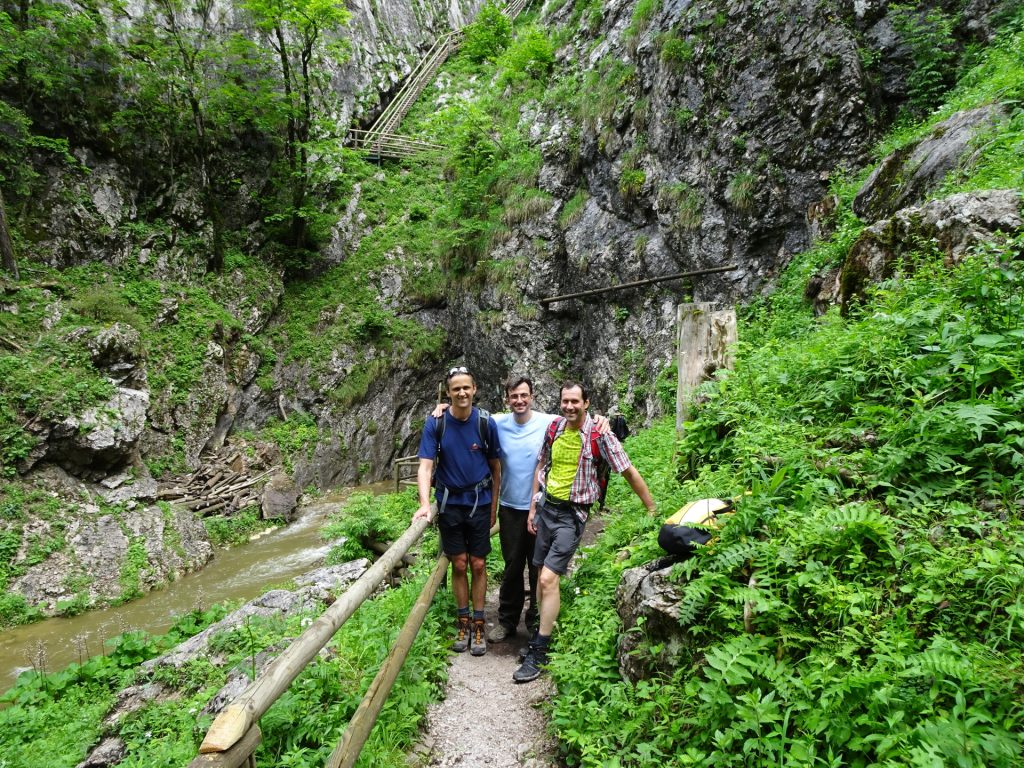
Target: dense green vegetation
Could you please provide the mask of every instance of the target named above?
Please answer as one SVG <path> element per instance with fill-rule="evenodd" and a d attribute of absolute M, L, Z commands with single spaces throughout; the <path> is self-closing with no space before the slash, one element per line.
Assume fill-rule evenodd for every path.
<path fill-rule="evenodd" d="M 695 498 L 740 496 L 737 511 L 715 542 L 672 570 L 685 640 L 677 649 L 651 637 L 635 652 L 652 666 L 649 678 L 632 685 L 620 679 L 616 651 L 621 624 L 612 607 L 621 571 L 657 557 L 656 526 L 621 484 L 609 496 L 622 510 L 567 585 L 552 672 L 560 689 L 551 714 L 569 763 L 582 765 L 1015 766 L 1022 761 L 1024 538 L 1020 504 L 1024 491 L 1024 277 L 1022 236 L 990 243 L 951 267 L 931 242 L 906 243 L 903 270 L 877 287 L 844 318 L 834 311 L 816 319 L 801 296 L 809 275 L 841 260 L 863 225 L 848 211 L 856 183 L 839 184 L 838 234 L 794 261 L 774 295 L 745 308 L 735 369 L 708 385 L 680 444 L 667 422 L 630 441 L 629 448 L 665 512 Z M 912 140 L 956 110 L 997 100 L 1010 108 L 1012 119 L 979 140 L 978 161 L 951 178 L 941 193 L 992 187 L 1024 188 L 1021 29 L 1020 19 L 965 77 L 944 107 L 922 124 L 907 125 L 880 148 L 885 153 Z M 744 627 L 744 606 L 752 609 L 751 632 Z"/>

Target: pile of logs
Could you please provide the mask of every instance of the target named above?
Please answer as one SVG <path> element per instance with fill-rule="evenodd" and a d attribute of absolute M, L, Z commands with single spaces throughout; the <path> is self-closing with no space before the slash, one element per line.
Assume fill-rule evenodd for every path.
<path fill-rule="evenodd" d="M 247 467 L 242 454 L 238 452 L 223 459 L 215 459 L 181 481 L 178 485 L 162 489 L 158 494 L 158 499 L 170 501 L 174 505 L 195 511 L 205 517 L 213 514 L 230 515 L 249 506 L 260 505 L 263 487 L 269 475 L 282 470 L 278 464 L 254 475 Z"/>

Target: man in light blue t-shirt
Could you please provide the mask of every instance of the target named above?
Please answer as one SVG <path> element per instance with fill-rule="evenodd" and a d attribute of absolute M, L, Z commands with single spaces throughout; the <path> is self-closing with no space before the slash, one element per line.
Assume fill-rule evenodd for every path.
<path fill-rule="evenodd" d="M 506 402 L 510 409 L 510 413 L 496 414 L 494 418 L 502 447 L 502 473 L 498 514 L 500 544 L 505 567 L 499 594 L 498 620 L 490 634 L 490 641 L 500 642 L 515 635 L 527 598 L 523 576 L 524 567 L 528 570 L 529 600 L 526 615 L 526 626 L 532 630 L 539 619 L 536 595 L 538 568 L 531 563 L 536 536 L 529 532 L 526 525 L 530 506 L 533 477 L 547 428 L 556 416 L 533 411 L 533 382 L 527 377 L 520 377 L 506 384 Z"/>

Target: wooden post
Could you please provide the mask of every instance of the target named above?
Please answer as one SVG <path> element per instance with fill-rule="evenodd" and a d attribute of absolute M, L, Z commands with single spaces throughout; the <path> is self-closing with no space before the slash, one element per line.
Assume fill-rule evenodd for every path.
<path fill-rule="evenodd" d="M 406 531 L 384 555 L 355 582 L 276 659 L 270 665 L 261 677 L 254 681 L 242 694 L 229 704 L 213 722 L 200 747 L 200 753 L 224 752 L 238 742 L 290 685 L 306 666 L 326 644 L 340 627 L 375 590 L 384 578 L 391 573 L 411 547 L 422 535 L 428 524 L 426 519 L 414 520 Z"/>
<path fill-rule="evenodd" d="M 351 768 L 355 763 L 377 719 L 429 609 L 432 600 L 445 576 L 449 560 L 441 554 L 434 569 L 420 593 L 390 652 L 364 696 L 342 737 L 326 764 L 326 768 Z"/>
<path fill-rule="evenodd" d="M 677 398 L 677 431 L 682 434 L 684 422 L 688 419 L 693 390 L 720 368 L 732 368 L 733 360 L 731 347 L 737 341 L 736 318 L 735 309 L 715 309 L 718 305 L 711 303 L 680 304 L 677 309 L 677 355 L 678 375 Z"/>
<path fill-rule="evenodd" d="M 236 744 L 226 751 L 210 754 L 202 754 L 193 759 L 186 768 L 238 768 L 254 766 L 253 754 L 261 739 L 260 727 L 253 725 Z"/>

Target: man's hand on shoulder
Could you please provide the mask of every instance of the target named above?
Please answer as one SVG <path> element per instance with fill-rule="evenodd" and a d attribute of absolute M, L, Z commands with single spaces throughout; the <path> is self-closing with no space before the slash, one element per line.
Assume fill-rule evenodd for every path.
<path fill-rule="evenodd" d="M 438 403 L 430 415 L 436 419 L 440 419 L 444 414 L 449 407 L 449 403 Z"/>
<path fill-rule="evenodd" d="M 611 432 L 610 421 L 606 416 L 600 415 L 595 415 L 593 418 L 595 423 L 594 427 L 599 435 L 605 435 Z"/>

